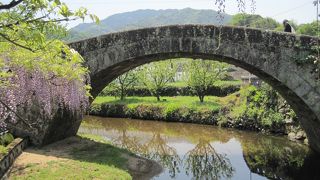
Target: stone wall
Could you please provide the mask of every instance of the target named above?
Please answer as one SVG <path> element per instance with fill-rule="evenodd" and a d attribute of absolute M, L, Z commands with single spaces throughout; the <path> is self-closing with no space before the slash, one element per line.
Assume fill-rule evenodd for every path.
<path fill-rule="evenodd" d="M 44 108 L 34 103 L 31 106 L 21 107 L 17 111 L 24 120 L 19 119 L 15 122 L 7 121 L 7 126 L 10 131 L 14 136 L 19 137 L 28 138 L 33 145 L 40 146 L 48 144 L 68 137 L 76 135 L 78 129 L 81 123 L 82 118 L 84 114 L 81 110 L 77 111 L 73 111 L 65 107 L 61 107 L 57 103 L 55 107 L 52 107 L 52 116 L 49 116 L 42 112 Z"/>
<path fill-rule="evenodd" d="M 8 148 L 8 153 L 5 155 L 1 157 L 0 164 L 0 175 L 1 179 L 5 179 L 5 177 L 4 177 L 9 169 L 11 167 L 15 160 L 22 152 L 27 146 L 28 144 L 28 140 L 26 139 L 17 138 L 7 146 Z"/>

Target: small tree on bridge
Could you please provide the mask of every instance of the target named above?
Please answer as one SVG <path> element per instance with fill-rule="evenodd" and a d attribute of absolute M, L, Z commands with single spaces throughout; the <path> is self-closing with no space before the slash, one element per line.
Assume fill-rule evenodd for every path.
<path fill-rule="evenodd" d="M 228 66 L 224 63 L 221 63 L 212 61 L 204 60 L 196 61 L 192 60 L 187 66 L 188 72 L 187 78 L 188 86 L 190 86 L 194 92 L 199 98 L 200 102 L 202 103 L 204 102 L 204 98 L 208 93 L 208 89 L 218 80 L 219 80 L 226 75 Z"/>

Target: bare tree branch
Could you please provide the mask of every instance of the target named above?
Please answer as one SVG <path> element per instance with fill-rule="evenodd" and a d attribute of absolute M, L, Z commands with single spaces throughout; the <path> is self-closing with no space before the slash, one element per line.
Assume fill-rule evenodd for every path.
<path fill-rule="evenodd" d="M 23 0 L 19 0 L 15 1 L 17 0 L 13 0 L 8 4 L 0 5 L 0 10 L 10 9 L 16 6 L 22 2 L 23 2 Z"/>
<path fill-rule="evenodd" d="M 10 111 L 14 113 L 22 122 L 31 128 L 34 128 L 28 123 L 26 123 L 28 122 L 24 120 L 18 113 L 13 110 L 5 103 L 1 100 L 0 99 L 0 103 L 6 108 Z"/>

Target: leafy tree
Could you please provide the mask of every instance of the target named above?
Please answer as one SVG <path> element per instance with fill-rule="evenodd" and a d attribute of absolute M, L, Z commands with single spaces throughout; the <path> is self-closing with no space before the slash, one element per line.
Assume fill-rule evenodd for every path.
<path fill-rule="evenodd" d="M 74 11 L 70 10 L 67 5 L 59 0 L 13 0 L 7 4 L 0 2 L 0 41 L 1 45 L 0 52 L 2 56 L 0 60 L 0 68 L 4 68 L 4 66 L 22 66 L 28 69 L 37 69 L 46 72 L 50 71 L 58 76 L 71 77 L 77 77 L 79 72 L 69 69 L 76 64 L 82 62 L 82 58 L 74 52 L 73 52 L 62 42 L 56 39 L 66 34 L 66 28 L 60 24 L 64 22 L 77 19 L 83 19 L 88 15 L 96 21 L 99 21 L 95 15 L 89 14 L 86 8 L 80 8 Z M 6 77 L 11 74 L 6 71 L 2 71 L 1 77 Z M 76 66 L 81 71 L 85 70 L 79 66 Z M 9 58 L 10 61 L 4 59 L 4 57 Z"/>
<path fill-rule="evenodd" d="M 89 91 L 85 84 L 87 81 L 86 75 L 87 69 L 81 66 L 83 60 L 79 54 L 69 48 L 61 41 L 56 39 L 65 35 L 66 29 L 61 23 L 67 21 L 78 19 L 83 19 L 88 15 L 97 22 L 97 17 L 89 13 L 84 7 L 74 11 L 70 10 L 67 5 L 59 0 L 12 0 L 7 3 L 0 2 L 0 67 L 1 71 L 0 76 L 0 112 L 1 120 L 6 119 L 15 119 L 15 116 L 22 120 L 24 119 L 18 115 L 16 107 L 22 105 L 27 107 L 31 105 L 33 101 L 37 101 L 46 115 L 52 116 L 52 103 L 64 105 L 73 110 L 82 109 L 86 107 L 88 95 L 82 90 Z"/>
<path fill-rule="evenodd" d="M 299 25 L 297 31 L 297 33 L 306 35 L 315 36 L 320 36 L 320 31 L 319 31 L 317 26 L 317 22 L 315 20 L 315 22 L 304 24 Z"/>
<path fill-rule="evenodd" d="M 115 96 L 119 96 L 121 100 L 124 100 L 127 94 L 128 89 L 133 88 L 137 81 L 138 80 L 137 76 L 137 72 L 136 70 L 132 70 L 128 72 L 127 72 L 122 75 L 118 77 L 105 88 L 107 88 L 111 90 L 112 92 L 116 92 L 118 94 L 114 94 Z"/>
<path fill-rule="evenodd" d="M 259 15 L 255 15 L 249 14 L 242 13 L 234 15 L 230 23 L 230 25 L 239 26 L 244 26 L 258 28 L 264 29 L 268 29 L 272 30 L 282 28 L 281 24 L 280 24 L 275 20 L 271 18 L 263 18 L 263 17 Z"/>
<path fill-rule="evenodd" d="M 187 80 L 188 84 L 197 95 L 198 96 L 201 103 L 205 101 L 204 100 L 205 95 L 207 95 L 209 87 L 213 85 L 217 80 L 221 80 L 221 79 L 227 72 L 227 66 L 225 63 L 221 63 L 207 60 L 201 60 L 197 61 L 191 60 L 191 61 L 187 67 L 188 71 Z"/>
<path fill-rule="evenodd" d="M 159 102 L 160 100 L 160 90 L 166 86 L 170 81 L 172 81 L 176 73 L 177 69 L 177 65 L 169 60 L 169 61 L 158 62 L 150 64 L 145 65 L 141 67 L 141 70 L 138 75 L 139 79 L 143 85 L 147 87 L 151 94 L 156 97 Z"/>

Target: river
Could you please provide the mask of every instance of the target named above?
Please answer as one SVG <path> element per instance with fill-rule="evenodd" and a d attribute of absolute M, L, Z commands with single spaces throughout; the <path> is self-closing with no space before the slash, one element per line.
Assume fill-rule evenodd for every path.
<path fill-rule="evenodd" d="M 320 167 L 316 164 L 320 162 L 320 157 L 316 155 L 306 146 L 301 144 L 288 141 L 286 137 L 279 137 L 250 132 L 227 129 L 212 126 L 181 123 L 172 123 L 153 121 L 121 119 L 117 118 L 106 118 L 91 116 L 87 116 L 81 125 L 79 133 L 99 135 L 116 146 L 127 149 L 139 155 L 153 160 L 161 164 L 164 169 L 163 172 L 154 178 L 163 180 L 172 179 L 182 180 L 191 179 L 252 179 L 256 180 L 267 179 L 320 179 Z"/>

